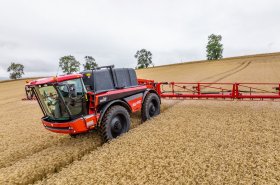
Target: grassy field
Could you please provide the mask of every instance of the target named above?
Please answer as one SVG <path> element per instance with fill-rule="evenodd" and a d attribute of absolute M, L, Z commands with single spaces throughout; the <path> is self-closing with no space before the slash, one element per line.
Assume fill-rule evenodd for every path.
<path fill-rule="evenodd" d="M 20 101 L 24 94 L 24 81 L 0 83 L 0 121 L 1 127 L 0 138 L 0 184 L 140 184 L 182 184 L 186 183 L 195 184 L 199 183 L 214 184 L 276 184 L 280 182 L 280 117 L 278 113 L 280 109 L 280 103 L 276 102 L 204 101 L 178 101 L 164 100 L 162 104 L 162 114 L 154 119 L 140 125 L 139 114 L 132 115 L 132 130 L 121 137 L 107 144 L 101 145 L 100 136 L 94 132 L 74 139 L 66 135 L 55 134 L 45 130 L 40 122 L 41 112 L 36 101 Z M 138 77 L 152 79 L 159 81 L 171 81 L 194 82 L 198 81 L 211 82 L 280 82 L 280 54 L 238 58 L 213 62 L 188 63 L 158 67 L 137 71 Z"/>

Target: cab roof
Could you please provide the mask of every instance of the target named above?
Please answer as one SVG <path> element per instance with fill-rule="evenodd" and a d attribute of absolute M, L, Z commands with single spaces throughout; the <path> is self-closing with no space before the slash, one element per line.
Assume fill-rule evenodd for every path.
<path fill-rule="evenodd" d="M 30 85 L 39 85 L 53 83 L 65 81 L 75 79 L 81 78 L 84 75 L 80 74 L 71 74 L 67 75 L 63 75 L 54 77 L 43 78 L 35 80 L 30 82 Z"/>

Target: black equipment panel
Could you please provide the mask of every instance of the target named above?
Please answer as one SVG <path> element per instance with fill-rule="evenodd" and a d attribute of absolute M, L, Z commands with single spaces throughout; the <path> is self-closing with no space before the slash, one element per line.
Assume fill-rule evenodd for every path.
<path fill-rule="evenodd" d="M 88 91 L 93 91 L 96 93 L 104 91 L 109 91 L 109 90 L 126 88 L 136 86 L 138 85 L 135 70 L 131 68 L 119 68 L 115 69 L 109 68 L 111 69 L 90 70 L 81 72 L 82 75 L 83 73 L 83 80 L 86 87 Z"/>

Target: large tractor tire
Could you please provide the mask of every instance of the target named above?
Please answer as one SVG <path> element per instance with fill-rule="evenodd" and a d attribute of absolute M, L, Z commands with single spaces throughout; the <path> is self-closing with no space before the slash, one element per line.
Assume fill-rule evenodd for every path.
<path fill-rule="evenodd" d="M 106 142 L 115 138 L 123 134 L 124 133 L 128 132 L 128 131 L 130 127 L 130 116 L 128 111 L 123 106 L 115 105 L 117 106 L 112 106 L 105 114 L 101 122 L 101 126 L 100 124 L 101 129 L 101 133 L 104 141 Z"/>
<path fill-rule="evenodd" d="M 141 112 L 142 118 L 142 122 L 143 122 L 150 119 L 155 116 L 159 115 L 160 113 L 160 100 L 157 94 L 153 93 L 151 93 L 147 95 L 143 103 Z"/>

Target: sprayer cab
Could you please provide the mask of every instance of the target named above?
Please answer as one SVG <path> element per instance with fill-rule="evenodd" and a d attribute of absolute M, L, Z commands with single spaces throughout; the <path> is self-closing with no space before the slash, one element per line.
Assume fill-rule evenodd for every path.
<path fill-rule="evenodd" d="M 67 121 L 72 120 L 84 114 L 86 110 L 84 110 L 86 99 L 86 90 L 83 83 L 82 79 L 82 75 L 78 74 L 73 75 L 68 75 L 43 79 L 32 82 L 36 96 L 43 112 L 45 116 L 44 120 L 55 121 Z"/>
<path fill-rule="evenodd" d="M 143 121 L 152 118 L 160 113 L 160 97 L 156 91 L 145 84 L 141 84 L 137 80 L 136 74 L 134 69 L 126 68 L 119 68 L 115 69 L 112 65 L 82 72 L 81 74 L 65 75 L 56 77 L 40 79 L 31 82 L 32 88 L 44 115 L 42 118 L 42 122 L 45 128 L 53 132 L 69 134 L 72 136 L 80 133 L 84 133 L 96 128 L 100 128 L 104 140 L 107 141 L 117 137 L 122 134 L 128 131 L 130 126 L 130 113 L 141 111 Z"/>

